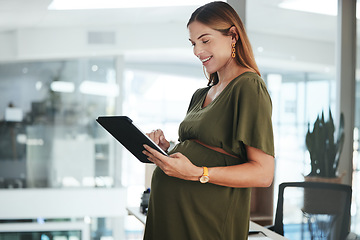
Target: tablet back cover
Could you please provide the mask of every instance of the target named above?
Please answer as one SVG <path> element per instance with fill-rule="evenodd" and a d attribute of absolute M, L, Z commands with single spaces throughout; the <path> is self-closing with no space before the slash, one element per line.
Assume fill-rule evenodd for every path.
<path fill-rule="evenodd" d="M 144 163 L 152 163 L 146 158 L 148 157 L 141 152 L 144 150 L 143 144 L 146 144 L 155 149 L 158 149 L 158 146 L 155 144 L 135 126 L 133 125 L 132 121 L 129 117 L 125 116 L 100 116 L 95 120 L 103 127 L 115 138 L 128 150 L 139 160 Z"/>

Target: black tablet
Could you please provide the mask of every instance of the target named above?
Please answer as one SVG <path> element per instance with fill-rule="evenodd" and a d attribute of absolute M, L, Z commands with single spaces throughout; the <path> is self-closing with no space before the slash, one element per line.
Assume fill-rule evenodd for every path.
<path fill-rule="evenodd" d="M 148 157 L 141 152 L 144 150 L 143 143 L 155 149 L 163 154 L 167 156 L 167 154 L 156 144 L 145 134 L 137 127 L 133 123 L 133 122 L 129 117 L 125 116 L 100 116 L 95 120 L 104 128 L 116 139 L 140 161 L 146 163 L 152 163 L 146 158 Z"/>

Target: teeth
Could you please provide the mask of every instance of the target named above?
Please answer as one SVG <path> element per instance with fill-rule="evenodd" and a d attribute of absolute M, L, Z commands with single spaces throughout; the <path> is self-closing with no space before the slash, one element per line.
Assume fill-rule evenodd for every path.
<path fill-rule="evenodd" d="M 209 60 L 210 60 L 211 56 L 209 57 L 200 61 L 205 62 Z"/>

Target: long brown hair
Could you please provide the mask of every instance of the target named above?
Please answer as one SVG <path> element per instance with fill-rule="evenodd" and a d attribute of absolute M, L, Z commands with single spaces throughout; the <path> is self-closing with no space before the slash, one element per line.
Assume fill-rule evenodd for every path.
<path fill-rule="evenodd" d="M 237 64 L 241 66 L 249 68 L 257 72 L 258 75 L 261 76 L 260 72 L 255 61 L 255 60 L 251 45 L 246 33 L 245 28 L 240 18 L 236 12 L 228 3 L 219 1 L 215 1 L 204 5 L 195 10 L 192 14 L 187 24 L 187 28 L 192 22 L 197 21 L 213 29 L 218 31 L 227 36 L 231 35 L 230 31 L 231 27 L 235 26 L 237 33 L 239 37 L 235 45 L 236 53 L 235 59 Z M 216 72 L 211 74 L 210 75 L 209 81 L 208 85 L 216 85 L 220 81 Z"/>

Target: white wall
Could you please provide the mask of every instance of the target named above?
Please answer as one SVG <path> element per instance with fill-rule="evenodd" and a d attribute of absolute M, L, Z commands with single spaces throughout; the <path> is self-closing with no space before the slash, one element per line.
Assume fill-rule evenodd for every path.
<path fill-rule="evenodd" d="M 83 28 L 52 28 L 22 29 L 12 32 L 0 33 L 0 61 L 23 60 L 29 60 L 47 58 L 64 58 L 84 56 L 105 55 L 115 55 L 130 51 L 141 51 L 149 49 L 158 49 L 185 48 L 191 50 L 187 35 L 188 35 L 185 25 L 181 24 L 168 24 L 166 25 L 127 25 L 112 27 L 91 29 Z M 111 32 L 115 34 L 115 44 L 88 44 L 88 32 Z"/>

